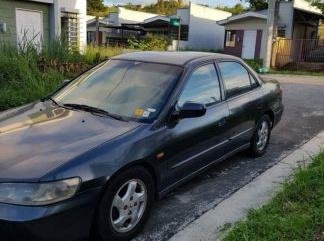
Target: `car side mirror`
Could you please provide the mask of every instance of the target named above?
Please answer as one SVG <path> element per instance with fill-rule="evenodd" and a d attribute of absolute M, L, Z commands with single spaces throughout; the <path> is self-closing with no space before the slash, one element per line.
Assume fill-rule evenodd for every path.
<path fill-rule="evenodd" d="M 206 111 L 206 107 L 204 104 L 191 102 L 186 102 L 180 109 L 178 112 L 178 117 L 179 119 L 194 118 L 200 117 L 205 115 Z"/>

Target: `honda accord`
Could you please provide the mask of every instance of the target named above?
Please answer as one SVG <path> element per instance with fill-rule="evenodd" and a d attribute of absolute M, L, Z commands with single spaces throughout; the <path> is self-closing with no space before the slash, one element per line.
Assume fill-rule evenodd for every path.
<path fill-rule="evenodd" d="M 282 91 L 278 82 L 263 80 L 239 58 L 220 54 L 191 52 L 136 52 L 117 56 L 96 66 L 73 80 L 65 82 L 58 90 L 41 100 L 0 114 L 0 233 L 2 241 L 23 240 L 69 241 L 87 238 L 98 241 L 122 241 L 129 240 L 139 233 L 149 216 L 153 201 L 161 198 L 173 189 L 217 163 L 242 150 L 249 149 L 251 154 L 257 157 L 266 153 L 271 131 L 280 120 L 283 112 Z"/>

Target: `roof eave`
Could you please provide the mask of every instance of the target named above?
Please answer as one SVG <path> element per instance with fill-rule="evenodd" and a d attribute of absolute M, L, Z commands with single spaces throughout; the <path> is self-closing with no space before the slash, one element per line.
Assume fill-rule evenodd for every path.
<path fill-rule="evenodd" d="M 236 16 L 223 20 L 216 22 L 220 25 L 224 25 L 229 24 L 233 22 L 241 21 L 247 19 L 255 18 L 260 19 L 267 20 L 267 16 L 259 14 L 260 15 L 247 15 L 239 17 L 240 16 Z"/>

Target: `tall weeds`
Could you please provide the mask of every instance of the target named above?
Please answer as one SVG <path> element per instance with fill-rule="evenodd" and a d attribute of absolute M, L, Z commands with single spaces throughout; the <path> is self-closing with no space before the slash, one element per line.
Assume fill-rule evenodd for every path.
<path fill-rule="evenodd" d="M 37 100 L 51 92 L 65 79 L 69 79 L 83 72 L 94 65 L 111 57 L 120 54 L 126 50 L 120 47 L 106 47 L 88 46 L 85 51 L 81 53 L 72 48 L 67 44 L 58 39 L 50 41 L 50 43 L 40 48 L 31 41 L 25 41 L 17 46 L 6 42 L 0 42 L 0 111 L 4 110 Z"/>

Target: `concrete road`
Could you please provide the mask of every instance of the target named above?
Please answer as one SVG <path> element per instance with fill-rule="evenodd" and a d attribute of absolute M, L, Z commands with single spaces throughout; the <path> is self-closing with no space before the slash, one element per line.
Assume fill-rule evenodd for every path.
<path fill-rule="evenodd" d="M 261 173 L 280 161 L 284 157 L 297 147 L 313 137 L 320 131 L 324 129 L 324 78 L 315 77 L 289 76 L 266 76 L 265 78 L 271 77 L 276 78 L 282 82 L 284 98 L 285 111 L 281 122 L 273 131 L 268 151 L 264 157 L 255 159 L 251 158 L 244 152 L 224 161 L 216 166 L 195 178 L 190 182 L 175 190 L 167 197 L 154 205 L 152 215 L 144 231 L 135 241 L 165 241 L 201 215 L 212 208 L 235 191 L 248 183 Z"/>

